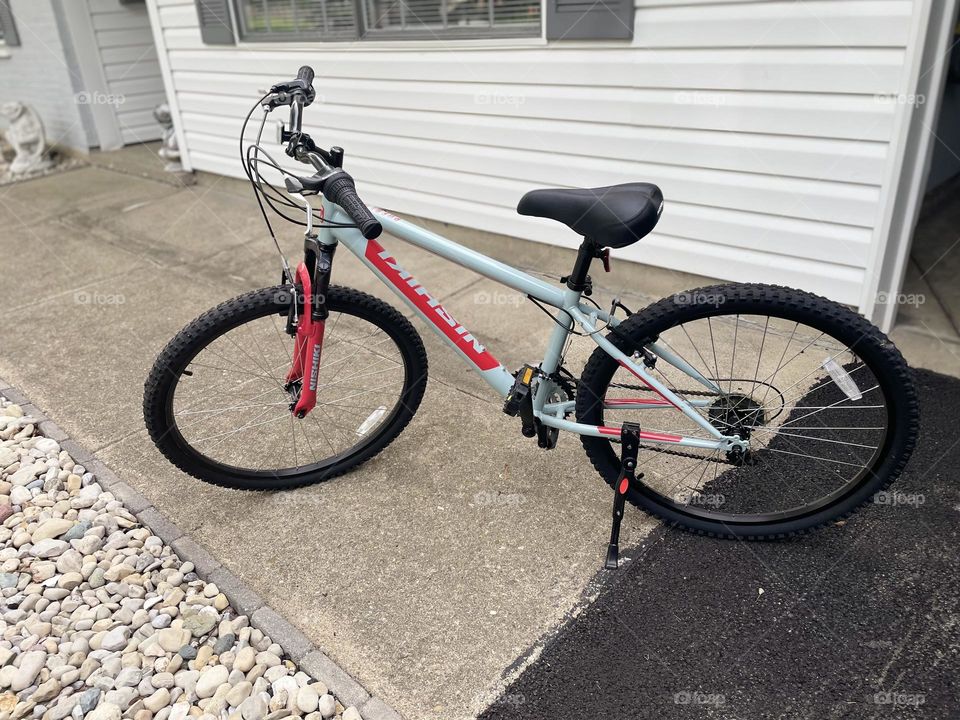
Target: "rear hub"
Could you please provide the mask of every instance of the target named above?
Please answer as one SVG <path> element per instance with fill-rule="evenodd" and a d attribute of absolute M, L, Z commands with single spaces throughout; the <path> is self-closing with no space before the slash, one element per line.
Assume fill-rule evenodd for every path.
<path fill-rule="evenodd" d="M 710 407 L 708 414 L 710 421 L 723 433 L 727 435 L 737 435 L 744 441 L 749 440 L 752 430 L 765 424 L 766 418 L 762 405 L 746 395 L 734 393 L 719 397 Z M 726 453 L 728 461 L 735 465 L 742 465 L 748 463 L 751 459 L 751 452 L 738 446 Z"/>

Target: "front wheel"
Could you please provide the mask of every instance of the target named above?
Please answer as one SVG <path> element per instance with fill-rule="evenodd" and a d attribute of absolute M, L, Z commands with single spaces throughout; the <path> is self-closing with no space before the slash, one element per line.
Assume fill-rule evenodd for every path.
<path fill-rule="evenodd" d="M 318 376 L 316 407 L 301 420 L 291 413 L 301 387 L 286 381 L 295 341 L 285 330 L 291 303 L 296 296 L 288 285 L 250 292 L 228 301 L 200 316 L 181 331 L 160 354 L 145 383 L 144 416 L 151 438 L 161 452 L 180 469 L 204 481 L 231 488 L 278 490 L 324 481 L 352 469 L 383 450 L 406 427 L 422 400 L 427 380 L 427 357 L 421 338 L 411 324 L 395 308 L 367 294 L 350 288 L 331 287 L 326 297 L 328 313 Z"/>
<path fill-rule="evenodd" d="M 776 286 L 731 284 L 701 288 L 661 300 L 621 323 L 607 338 L 629 355 L 653 345 L 654 376 L 686 401 L 723 434 L 749 439 L 750 451 L 744 456 L 671 444 L 642 444 L 637 468 L 645 474 L 627 497 L 636 505 L 671 524 L 706 535 L 741 538 L 775 538 L 796 535 L 852 513 L 898 477 L 915 446 L 918 424 L 918 400 L 910 371 L 898 350 L 880 330 L 842 305 L 808 293 Z M 598 348 L 586 364 L 577 393 L 577 421 L 593 425 L 617 425 L 627 420 L 639 423 L 643 430 L 711 440 L 702 427 L 666 403 Z M 619 475 L 618 446 L 606 438 L 581 437 L 594 468 L 612 485 Z M 712 389 L 666 361 L 667 355 L 681 359 L 710 381 Z"/>

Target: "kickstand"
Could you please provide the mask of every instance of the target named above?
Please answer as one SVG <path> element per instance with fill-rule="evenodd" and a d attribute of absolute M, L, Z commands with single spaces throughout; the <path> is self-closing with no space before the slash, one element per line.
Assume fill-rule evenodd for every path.
<path fill-rule="evenodd" d="M 621 431 L 621 467 L 620 474 L 615 487 L 611 534 L 605 562 L 605 568 L 614 569 L 618 568 L 619 554 L 619 540 L 621 521 L 623 516 L 626 496 L 631 486 L 637 480 L 636 471 L 640 428 L 639 424 L 627 422 L 623 424 Z"/>

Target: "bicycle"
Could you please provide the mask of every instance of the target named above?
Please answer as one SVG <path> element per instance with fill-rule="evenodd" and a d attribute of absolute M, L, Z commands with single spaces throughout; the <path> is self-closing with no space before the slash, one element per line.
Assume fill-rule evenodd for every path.
<path fill-rule="evenodd" d="M 304 66 L 295 80 L 274 85 L 248 113 L 241 134 L 241 158 L 282 263 L 281 285 L 245 293 L 206 312 L 184 328 L 160 354 L 145 384 L 144 415 L 152 441 L 173 464 L 199 479 L 229 488 L 279 490 L 320 482 L 347 473 L 384 450 L 409 423 L 421 402 L 427 382 L 427 355 L 421 338 L 411 323 L 391 305 L 360 291 L 331 284 L 335 251 L 342 245 L 393 291 L 504 400 L 504 414 L 520 419 L 520 432 L 546 450 L 555 448 L 561 430 L 579 435 L 592 465 L 615 492 L 606 567 L 618 565 L 619 528 L 626 500 L 673 526 L 716 537 L 755 539 L 788 538 L 845 518 L 900 475 L 917 440 L 918 397 L 905 359 L 879 329 L 843 305 L 803 291 L 762 284 L 721 284 L 676 294 L 634 313 L 616 299 L 608 311 L 592 300 L 591 264 L 599 259 L 609 271 L 609 252 L 640 240 L 656 226 L 664 206 L 656 185 L 633 183 L 602 188 L 533 190 L 520 199 L 518 213 L 561 221 L 583 236 L 573 269 L 557 286 L 360 201 L 340 147 L 322 150 L 302 128 L 303 110 L 314 100 L 313 70 Z M 551 317 L 552 332 L 541 360 L 511 372 L 377 241 L 382 231 L 522 293 Z M 288 156 L 315 169 L 309 177 L 288 173 L 260 144 L 269 112 L 289 105 L 289 126 L 279 125 L 279 140 Z M 291 271 L 270 223 L 266 207 L 305 227 L 304 259 Z M 589 337 L 596 345 L 578 380 L 563 363 L 574 334 Z M 256 141 L 244 149 L 246 126 L 258 106 L 264 111 Z M 266 178 L 271 170 L 283 177 L 286 195 Z"/>

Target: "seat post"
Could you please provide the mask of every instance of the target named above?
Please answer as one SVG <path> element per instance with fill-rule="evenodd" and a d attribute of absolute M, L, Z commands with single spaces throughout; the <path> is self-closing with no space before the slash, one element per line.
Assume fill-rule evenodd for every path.
<path fill-rule="evenodd" d="M 568 277 L 566 283 L 568 288 L 577 292 L 582 292 L 587 286 L 587 281 L 588 273 L 592 260 L 598 256 L 598 247 L 590 238 L 585 238 L 580 246 L 572 273 Z"/>

